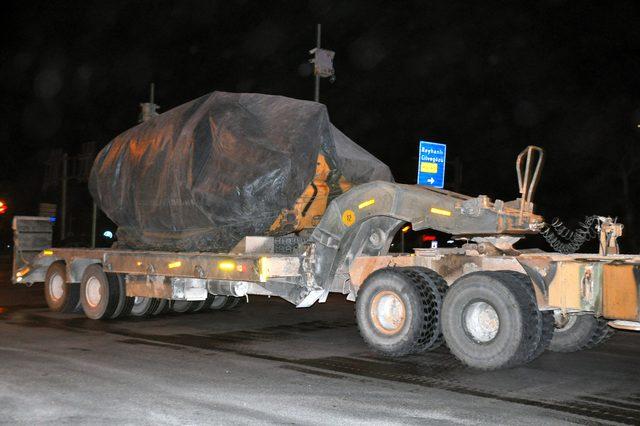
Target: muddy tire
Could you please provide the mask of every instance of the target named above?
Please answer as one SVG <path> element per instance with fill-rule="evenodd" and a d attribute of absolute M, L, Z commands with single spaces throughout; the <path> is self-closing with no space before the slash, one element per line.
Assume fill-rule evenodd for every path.
<path fill-rule="evenodd" d="M 545 316 L 538 310 L 531 284 L 526 276 L 506 271 L 472 273 L 459 278 L 450 288 L 445 298 L 441 320 L 445 339 L 452 353 L 462 362 L 471 367 L 488 370 L 512 367 L 526 363 L 538 356 L 544 349 L 546 344 L 544 340 Z"/>
<path fill-rule="evenodd" d="M 157 309 L 160 303 L 161 299 L 155 298 L 138 297 L 134 297 L 134 304 L 131 311 L 132 316 L 142 317 L 152 315 Z"/>
<path fill-rule="evenodd" d="M 122 275 L 118 274 L 111 273 L 107 273 L 107 278 L 110 280 L 114 280 L 116 285 L 118 286 L 118 304 L 111 318 L 112 319 L 129 316 L 134 303 L 134 297 L 126 297 L 126 288 L 124 280 Z"/>
<path fill-rule="evenodd" d="M 93 264 L 87 267 L 82 277 L 80 288 L 80 299 L 84 313 L 89 319 L 110 319 L 114 313 L 118 305 L 119 299 L 119 284 L 117 279 L 107 277 L 101 265 Z"/>
<path fill-rule="evenodd" d="M 52 312 L 71 313 L 75 310 L 79 302 L 79 295 L 80 287 L 78 283 L 67 283 L 66 268 L 64 262 L 54 262 L 49 267 L 46 274 L 44 284 L 44 294 L 47 305 Z"/>
<path fill-rule="evenodd" d="M 565 323 L 560 320 L 557 321 L 555 331 L 548 350 L 559 352 L 573 352 L 592 348 L 602 343 L 612 336 L 614 332 L 612 328 L 607 325 L 607 321 L 601 318 L 597 318 L 591 315 L 571 315 Z"/>
<path fill-rule="evenodd" d="M 372 349 L 386 356 L 397 357 L 414 353 L 420 353 L 441 345 L 440 310 L 443 298 L 440 288 L 445 281 L 437 274 L 427 269 L 409 268 L 383 268 L 371 274 L 359 289 L 356 302 L 356 317 L 361 336 Z"/>

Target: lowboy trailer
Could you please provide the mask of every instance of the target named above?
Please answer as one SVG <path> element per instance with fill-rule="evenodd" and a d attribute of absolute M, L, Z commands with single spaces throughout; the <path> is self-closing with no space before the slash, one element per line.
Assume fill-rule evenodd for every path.
<path fill-rule="evenodd" d="M 530 362 L 547 349 L 566 352 L 590 348 L 605 341 L 615 328 L 640 330 L 640 255 L 619 255 L 616 241 L 622 234 L 622 225 L 606 217 L 594 217 L 592 230 L 574 233 L 558 226 L 560 237 L 583 243 L 590 231 L 598 234 L 600 246 L 599 254 L 567 254 L 513 249 L 513 244 L 528 234 L 544 233 L 556 247 L 563 248 L 558 236 L 551 236 L 543 218 L 533 212 L 533 193 L 540 176 L 543 153 L 539 147 L 528 147 L 519 155 L 516 166 L 521 197 L 513 201 L 492 200 L 486 196 L 471 197 L 449 191 L 380 181 L 359 185 L 333 200 L 306 242 L 294 253 L 278 253 L 275 237 L 246 237 L 229 253 L 175 252 L 110 249 L 51 248 L 52 225 L 47 218 L 18 216 L 12 221 L 15 241 L 12 282 L 29 285 L 43 281 L 46 300 L 52 311 L 72 312 L 80 306 L 88 318 L 104 320 L 127 315 L 137 303 L 148 302 L 157 310 L 159 301 L 203 301 L 222 296 L 264 295 L 281 297 L 301 308 L 325 301 L 329 293 L 340 293 L 356 303 L 356 318 L 362 337 L 371 348 L 391 358 L 433 350 L 445 342 L 453 354 L 468 366 L 484 369 L 506 368 Z M 430 229 L 445 232 L 467 241 L 461 248 L 416 249 L 414 254 L 389 254 L 394 235 L 409 222 L 414 230 Z"/>

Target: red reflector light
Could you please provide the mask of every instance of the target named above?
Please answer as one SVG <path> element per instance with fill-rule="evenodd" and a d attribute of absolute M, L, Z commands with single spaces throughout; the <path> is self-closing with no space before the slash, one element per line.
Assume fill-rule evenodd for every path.
<path fill-rule="evenodd" d="M 436 236 L 434 235 L 422 235 L 421 239 L 422 239 L 423 242 L 434 241 L 436 241 Z"/>

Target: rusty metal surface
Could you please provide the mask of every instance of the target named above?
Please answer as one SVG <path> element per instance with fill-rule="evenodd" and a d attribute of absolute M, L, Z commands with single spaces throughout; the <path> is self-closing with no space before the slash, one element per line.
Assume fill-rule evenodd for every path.
<path fill-rule="evenodd" d="M 173 290 L 171 284 L 164 277 L 152 276 L 138 276 L 126 275 L 126 295 L 130 297 L 135 297 L 135 296 L 166 299 L 173 299 Z"/>
<path fill-rule="evenodd" d="M 640 320 L 640 265 L 624 264 L 620 265 L 612 264 L 605 264 L 603 268 L 603 316 L 607 318 L 612 318 L 636 321 Z"/>
<path fill-rule="evenodd" d="M 514 257 L 504 256 L 484 256 L 477 253 L 471 254 L 459 249 L 439 249 L 432 252 L 432 254 L 424 253 L 418 256 L 412 255 L 365 256 L 356 258 L 352 263 L 350 270 L 351 282 L 352 286 L 359 287 L 370 273 L 385 267 L 404 266 L 422 266 L 433 270 L 439 274 L 450 284 L 464 274 L 484 270 L 488 271 L 511 270 L 524 273 L 524 270 Z"/>

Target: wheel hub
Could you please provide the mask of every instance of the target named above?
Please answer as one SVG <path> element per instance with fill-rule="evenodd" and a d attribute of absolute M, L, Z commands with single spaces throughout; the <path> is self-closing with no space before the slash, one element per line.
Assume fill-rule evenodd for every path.
<path fill-rule="evenodd" d="M 495 338 L 499 330 L 500 323 L 498 315 L 495 309 L 488 303 L 482 301 L 478 301 L 469 305 L 465 310 L 463 316 L 463 320 L 466 331 L 474 340 L 480 343 L 487 343 Z"/>
<path fill-rule="evenodd" d="M 406 310 L 405 305 L 401 298 L 394 292 L 390 291 L 382 291 L 373 298 L 370 311 L 372 322 L 379 331 L 385 334 L 397 334 L 402 328 L 406 319 Z"/>
<path fill-rule="evenodd" d="M 94 277 L 90 277 L 86 283 L 85 292 L 86 300 L 88 304 L 92 307 L 98 306 L 101 301 L 101 284 L 99 280 Z"/>
<path fill-rule="evenodd" d="M 555 328 L 556 332 L 563 332 L 572 328 L 576 324 L 577 320 L 577 315 L 554 314 Z"/>
<path fill-rule="evenodd" d="M 62 277 L 58 273 L 51 278 L 49 285 L 49 293 L 52 300 L 58 300 L 62 298 L 64 294 L 64 281 Z"/>

